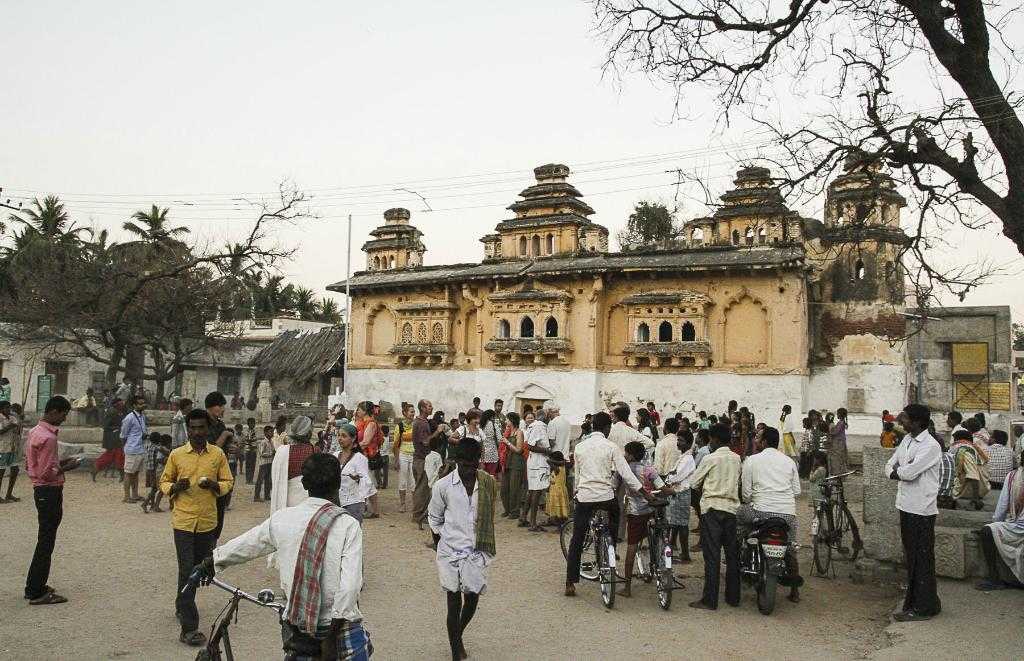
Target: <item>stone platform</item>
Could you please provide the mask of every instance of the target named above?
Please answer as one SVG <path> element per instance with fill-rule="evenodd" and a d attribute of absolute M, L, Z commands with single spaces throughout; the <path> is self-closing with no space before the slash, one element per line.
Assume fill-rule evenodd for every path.
<path fill-rule="evenodd" d="M 884 466 L 894 450 L 878 447 L 865 447 L 863 451 L 864 504 L 863 508 L 864 530 L 864 559 L 857 561 L 857 571 L 863 578 L 888 576 L 898 571 L 903 561 L 902 543 L 900 538 L 899 515 L 895 507 L 896 482 L 883 475 Z M 993 490 L 986 496 L 983 509 L 979 511 L 972 509 L 940 509 L 936 523 L 936 571 L 939 576 L 960 579 L 985 576 L 985 566 L 976 531 L 991 520 L 999 492 Z"/>

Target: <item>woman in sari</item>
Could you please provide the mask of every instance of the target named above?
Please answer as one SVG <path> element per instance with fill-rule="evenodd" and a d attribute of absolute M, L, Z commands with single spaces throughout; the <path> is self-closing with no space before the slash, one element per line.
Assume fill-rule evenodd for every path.
<path fill-rule="evenodd" d="M 363 453 L 369 462 L 377 463 L 381 460 L 379 454 L 383 439 L 383 433 L 375 417 L 375 407 L 371 401 L 365 401 L 357 405 L 354 414 L 355 427 L 357 431 L 356 439 Z M 371 466 L 370 480 L 372 485 L 367 501 L 369 513 L 364 518 L 373 519 L 379 518 L 380 514 L 376 488 L 372 471 L 377 468 Z"/>
<path fill-rule="evenodd" d="M 520 416 L 514 412 L 510 412 L 507 417 L 508 432 L 507 437 L 500 441 L 505 448 L 506 462 L 501 482 L 501 497 L 503 508 L 502 516 L 516 520 L 519 516 L 522 497 L 522 490 L 526 472 L 526 460 L 524 456 L 525 441 L 523 432 L 520 428 Z"/>

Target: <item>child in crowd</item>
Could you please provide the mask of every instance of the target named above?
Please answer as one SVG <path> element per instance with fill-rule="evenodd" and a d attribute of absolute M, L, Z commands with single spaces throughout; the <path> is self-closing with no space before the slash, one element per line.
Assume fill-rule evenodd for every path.
<path fill-rule="evenodd" d="M 435 483 L 441 476 L 440 473 L 445 464 L 444 460 L 438 450 L 440 443 L 445 441 L 441 441 L 436 437 L 430 439 L 429 444 L 430 451 L 424 460 L 424 472 L 427 480 L 428 488 L 432 490 Z M 418 522 L 419 529 L 423 531 L 423 524 L 426 519 L 426 513 Z M 431 537 L 430 547 L 435 548 L 433 540 Z"/>
<path fill-rule="evenodd" d="M 824 499 L 820 489 L 820 485 L 828 477 L 827 466 L 827 457 L 825 453 L 821 452 L 815 452 L 812 456 L 812 465 L 809 477 L 811 504 L 812 508 L 816 508 L 819 503 Z"/>
<path fill-rule="evenodd" d="M 264 425 L 263 430 L 263 438 L 259 441 L 257 450 L 258 458 L 258 471 L 254 491 L 254 502 L 270 501 L 271 485 L 271 468 L 275 452 L 273 441 L 275 434 L 275 427 L 271 425 Z M 261 486 L 264 496 L 260 497 Z"/>
<path fill-rule="evenodd" d="M 255 472 L 257 468 L 258 440 L 256 429 L 256 419 L 252 417 L 248 417 L 246 423 L 247 427 L 243 436 L 244 469 L 246 484 L 253 484 Z"/>
<path fill-rule="evenodd" d="M 624 597 L 631 597 L 631 580 L 637 547 L 647 534 L 648 523 L 655 512 L 644 497 L 627 493 L 625 500 L 627 548 L 624 563 L 625 587 L 618 593 Z M 646 451 L 643 443 L 639 441 L 631 441 L 625 445 L 624 451 L 625 457 L 634 474 L 639 480 L 645 493 L 652 494 L 663 489 L 666 485 L 653 466 L 644 462 Z"/>
<path fill-rule="evenodd" d="M 233 477 L 237 476 L 239 464 L 239 458 L 244 455 L 244 436 L 242 424 L 238 423 L 234 425 L 234 433 L 232 450 L 227 453 L 228 464 Z"/>
<path fill-rule="evenodd" d="M 548 525 L 559 526 L 569 518 L 569 502 L 566 484 L 565 459 L 560 451 L 556 451 L 547 457 L 551 473 L 550 482 L 545 509 L 548 519 Z"/>
<path fill-rule="evenodd" d="M 163 495 L 159 488 L 159 475 L 163 472 L 163 468 L 167 458 L 170 453 L 172 440 L 171 436 L 154 432 L 149 435 L 144 445 L 145 455 L 145 467 L 146 471 L 145 486 L 149 488 L 148 496 L 141 502 L 141 507 L 144 513 L 155 512 L 163 512 L 159 505 Z"/>
<path fill-rule="evenodd" d="M 895 448 L 897 444 L 897 437 L 895 431 L 895 422 L 888 421 L 883 423 L 883 430 L 880 436 L 880 445 L 884 448 Z"/>

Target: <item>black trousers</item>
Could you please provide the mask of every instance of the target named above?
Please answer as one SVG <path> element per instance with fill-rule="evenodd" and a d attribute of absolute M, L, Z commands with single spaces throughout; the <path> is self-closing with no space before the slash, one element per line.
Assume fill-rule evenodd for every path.
<path fill-rule="evenodd" d="M 220 536 L 223 528 L 225 513 L 228 506 L 230 505 L 232 492 L 230 490 L 227 494 L 217 497 L 216 501 L 217 515 L 217 522 L 216 526 L 212 532 L 215 543 Z"/>
<path fill-rule="evenodd" d="M 244 457 L 244 469 L 246 481 L 247 484 L 252 484 L 256 470 L 257 456 L 255 450 L 250 451 L 246 451 Z"/>
<path fill-rule="evenodd" d="M 174 529 L 173 534 L 178 566 L 178 577 L 175 604 L 175 609 L 180 619 L 181 629 L 184 633 L 198 630 L 199 615 L 195 602 L 195 594 L 194 590 L 181 594 L 195 566 L 211 555 L 216 543 L 216 539 L 211 532 L 197 533 Z"/>
<path fill-rule="evenodd" d="M 900 519 L 900 528 L 908 577 L 908 585 L 903 607 L 904 611 L 913 611 L 922 615 L 937 615 L 941 610 L 941 603 L 937 593 L 934 552 L 936 515 L 925 516 L 899 511 Z"/>
<path fill-rule="evenodd" d="M 271 491 L 271 477 L 270 473 L 272 464 L 259 465 L 258 475 L 257 473 L 256 484 L 254 490 L 254 498 L 259 498 L 261 486 L 262 486 L 264 495 L 263 496 L 264 499 L 269 499 Z"/>
<path fill-rule="evenodd" d="M 722 550 L 724 548 L 726 563 L 726 581 L 725 602 L 732 606 L 738 605 L 740 600 L 739 549 L 737 542 L 736 529 L 737 522 L 734 514 L 714 509 L 710 509 L 701 515 L 701 547 L 704 560 L 705 578 L 702 600 L 705 604 L 713 608 L 718 608 L 720 570 Z"/>
<path fill-rule="evenodd" d="M 28 572 L 24 594 L 30 599 L 34 599 L 44 594 L 50 571 L 52 554 L 55 546 L 57 532 L 63 516 L 63 486 L 34 486 L 33 495 L 38 517 L 38 533 L 36 546 Z"/>
<path fill-rule="evenodd" d="M 570 543 L 567 562 L 566 582 L 574 584 L 580 581 L 580 565 L 584 540 L 590 525 L 591 517 L 596 510 L 603 510 L 609 513 L 610 530 L 614 538 L 619 525 L 619 505 L 615 498 L 609 500 L 596 502 L 575 502 L 573 514 L 573 533 Z"/>

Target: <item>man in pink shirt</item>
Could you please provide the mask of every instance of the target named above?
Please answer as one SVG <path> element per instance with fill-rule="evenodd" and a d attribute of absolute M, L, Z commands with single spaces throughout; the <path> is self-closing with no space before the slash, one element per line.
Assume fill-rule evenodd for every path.
<path fill-rule="evenodd" d="M 31 605 L 46 605 L 67 602 L 66 598 L 58 594 L 47 585 L 57 530 L 62 518 L 64 472 L 78 466 L 78 458 L 58 460 L 57 428 L 64 422 L 71 407 L 70 401 L 57 395 L 46 403 L 43 417 L 29 433 L 26 443 L 26 469 L 32 483 L 39 524 L 37 543 L 27 577 L 24 595 Z"/>

